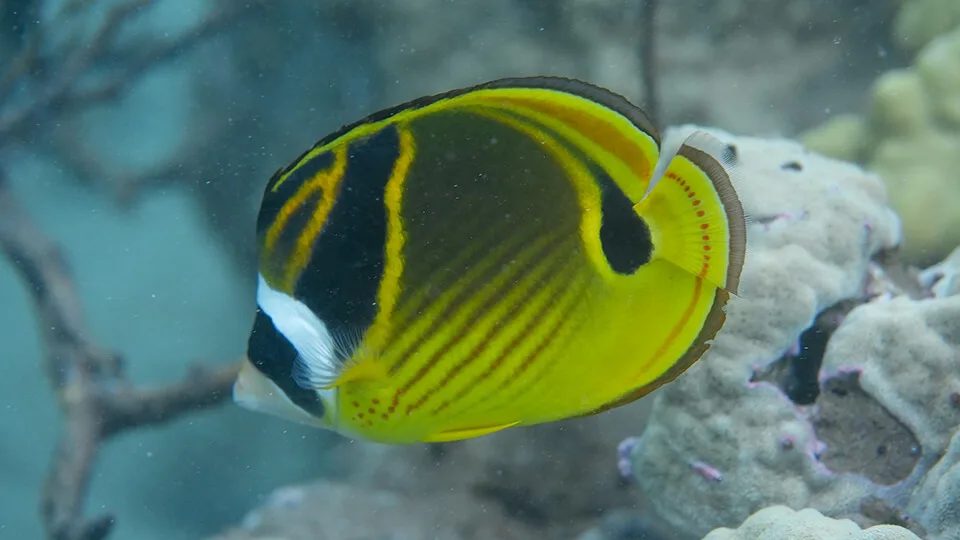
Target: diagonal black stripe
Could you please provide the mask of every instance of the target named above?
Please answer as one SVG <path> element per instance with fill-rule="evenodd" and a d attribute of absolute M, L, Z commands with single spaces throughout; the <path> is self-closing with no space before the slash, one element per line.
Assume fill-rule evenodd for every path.
<path fill-rule="evenodd" d="M 535 237 L 536 231 L 531 231 L 527 236 L 514 235 L 506 239 L 507 247 L 496 260 L 491 261 L 484 269 L 467 281 L 460 285 L 458 293 L 447 303 L 442 312 L 435 317 L 432 324 L 420 334 L 414 342 L 398 355 L 398 359 L 390 369 L 390 374 L 394 375 L 401 369 L 414 353 L 418 349 L 431 337 L 435 334 L 436 330 L 458 311 L 465 302 L 469 300 L 484 284 L 488 282 L 523 251 Z M 490 253 L 483 253 L 484 257 L 489 257 Z"/>
<path fill-rule="evenodd" d="M 451 270 L 451 268 L 474 268 L 489 256 L 489 252 L 481 248 L 471 250 L 463 258 L 446 263 L 441 261 L 428 265 L 415 266 L 415 261 L 406 260 L 404 270 L 405 286 L 410 288 L 410 291 L 423 291 L 423 295 L 418 296 L 411 294 L 408 301 L 396 309 L 409 315 L 401 320 L 395 320 L 393 334 L 398 336 L 403 334 L 429 304 L 437 299 L 437 294 L 447 290 L 463 278 L 462 274 Z M 466 222 L 452 229 L 448 236 L 453 237 L 469 238 L 470 243 L 479 246 L 487 246 L 496 245 L 502 238 L 508 238 L 509 227 L 502 222 L 489 223 L 486 227 L 473 226 L 483 221 L 473 221 L 468 217 Z M 420 284 L 411 283 L 420 270 L 421 266 L 425 269 L 425 277 L 419 278 Z M 465 232 L 479 230 L 483 233 L 478 236 L 468 236 Z M 428 293 L 435 290 L 435 294 Z"/>
<path fill-rule="evenodd" d="M 519 265 L 511 265 L 511 271 L 503 285 L 491 292 L 484 302 L 474 310 L 466 320 L 458 327 L 456 331 L 437 351 L 418 373 L 402 386 L 408 391 L 431 370 L 446 353 L 464 338 L 467 333 L 509 294 L 512 289 L 522 283 L 539 265 L 544 264 L 544 257 L 563 243 L 564 235 L 556 235 L 527 256 L 527 260 Z M 481 344 L 447 372 L 441 381 L 422 395 L 408 410 L 412 410 L 421 406 L 437 391 L 452 380 L 463 368 L 474 360 L 482 351 L 484 346 L 500 332 L 505 325 L 505 321 L 500 321 L 487 334 Z M 529 299 L 529 293 L 538 283 L 527 289 L 527 294 L 522 301 Z M 518 311 L 520 301 L 514 306 L 513 311 Z M 554 262 L 560 258 L 555 256 Z"/>
<path fill-rule="evenodd" d="M 558 289 L 556 294 L 542 306 L 538 313 L 531 320 L 539 323 L 550 309 L 560 309 L 560 315 L 553 323 L 535 349 L 517 366 L 513 370 L 512 374 L 504 380 L 501 385 L 497 387 L 496 392 L 502 393 L 514 385 L 520 376 L 538 359 L 542 360 L 542 354 L 569 323 L 574 312 L 582 305 L 581 303 L 590 289 L 589 278 L 584 278 L 576 285 L 563 289 Z M 494 405 L 484 408 L 484 412 L 502 404 L 512 406 L 514 401 L 522 393 L 531 391 L 535 384 L 547 369 L 554 365 L 548 360 L 540 371 L 527 386 L 514 387 L 510 395 L 506 400 L 501 402 L 490 399 L 481 400 L 481 403 L 488 401 Z"/>
<path fill-rule="evenodd" d="M 455 374 L 472 361 L 495 339 L 520 316 L 525 313 L 524 309 L 534 297 L 548 286 L 553 285 L 558 293 L 565 289 L 573 273 L 569 258 L 561 250 L 549 263 L 543 274 L 527 289 L 527 293 L 513 305 L 498 324 L 491 328 L 477 347 L 457 366 L 451 370 Z M 436 414 L 451 404 L 459 402 L 472 392 L 495 371 L 499 368 L 513 350 L 543 322 L 542 311 L 534 311 L 533 313 L 527 312 L 528 318 L 514 337 L 495 358 L 491 360 L 485 371 L 477 375 L 451 398 L 432 410 L 430 414 Z M 439 386 L 451 382 L 454 377 L 448 377 Z"/>

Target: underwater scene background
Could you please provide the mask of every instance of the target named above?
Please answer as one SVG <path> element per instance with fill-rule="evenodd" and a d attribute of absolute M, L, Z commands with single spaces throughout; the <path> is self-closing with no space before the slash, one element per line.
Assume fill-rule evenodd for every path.
<path fill-rule="evenodd" d="M 953 0 L 327 0 L 5 0 L 0 3 L 0 284 L 0 397 L 0 537 L 65 539 L 555 539 L 559 540 L 960 539 L 960 250 L 960 66 L 960 2 Z M 596 416 L 508 430 L 461 442 L 394 446 L 371 443 L 245 411 L 229 400 L 256 308 L 256 216 L 267 179 L 322 136 L 369 113 L 415 98 L 502 77 L 556 75 L 582 79 L 617 92 L 650 113 L 668 141 L 699 125 L 735 150 L 742 175 L 737 190 L 750 219 L 742 287 L 712 348 L 684 374 L 641 400 Z"/>

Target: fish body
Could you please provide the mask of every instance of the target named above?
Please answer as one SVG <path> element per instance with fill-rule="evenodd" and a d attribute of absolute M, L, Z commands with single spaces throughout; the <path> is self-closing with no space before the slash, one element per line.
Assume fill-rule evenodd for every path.
<path fill-rule="evenodd" d="M 257 223 L 259 254 L 258 307 L 248 345 L 248 359 L 234 387 L 235 400 L 246 407 L 364 439 L 393 443 L 440 442 L 474 437 L 507 428 L 594 414 L 632 401 L 676 377 L 700 357 L 724 321 L 723 306 L 737 287 L 745 250 L 745 216 L 729 175 L 734 157 L 706 133 L 694 134 L 671 155 L 660 156 L 660 136 L 643 112 L 618 95 L 578 80 L 541 77 L 501 80 L 423 98 L 382 111 L 327 136 L 271 178 L 266 187 Z"/>

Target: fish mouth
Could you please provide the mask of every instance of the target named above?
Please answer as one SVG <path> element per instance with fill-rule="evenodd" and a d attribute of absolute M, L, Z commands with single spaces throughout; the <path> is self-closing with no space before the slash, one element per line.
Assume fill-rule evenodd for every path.
<path fill-rule="evenodd" d="M 272 381 L 262 373 L 250 362 L 249 358 L 245 356 L 239 373 L 232 387 L 232 398 L 235 403 L 246 409 L 302 424 L 318 427 L 326 427 L 324 421 L 308 413 L 293 403 L 287 395 Z"/>

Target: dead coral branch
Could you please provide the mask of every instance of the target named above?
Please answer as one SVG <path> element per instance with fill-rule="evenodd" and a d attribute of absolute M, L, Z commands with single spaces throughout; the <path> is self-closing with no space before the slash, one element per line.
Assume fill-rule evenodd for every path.
<path fill-rule="evenodd" d="M 59 247 L 46 237 L 16 200 L 2 171 L 0 171 L 0 249 L 9 259 L 29 290 L 38 316 L 44 350 L 43 368 L 57 396 L 64 421 L 42 496 L 41 515 L 50 540 L 100 540 L 108 536 L 114 520 L 109 514 L 87 519 L 83 514 L 83 506 L 100 445 L 112 436 L 129 429 L 159 424 L 176 418 L 182 414 L 218 404 L 228 398 L 238 367 L 231 365 L 212 370 L 196 369 L 181 382 L 161 388 L 137 388 L 126 378 L 121 360 L 118 356 L 100 347 L 92 340 L 84 323 L 81 305 L 68 267 Z"/>

